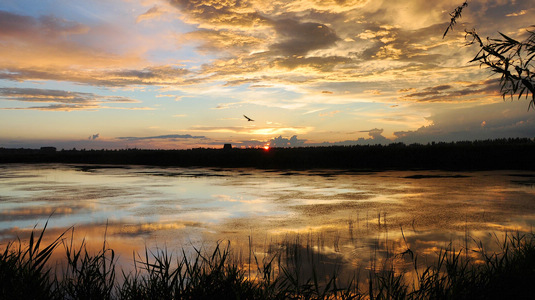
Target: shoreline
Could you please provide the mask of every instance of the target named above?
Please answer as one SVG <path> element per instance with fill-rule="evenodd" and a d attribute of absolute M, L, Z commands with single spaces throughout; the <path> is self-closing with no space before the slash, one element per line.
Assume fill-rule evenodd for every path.
<path fill-rule="evenodd" d="M 271 148 L 267 150 L 259 148 L 240 149 L 236 148 L 228 149 L 202 148 L 183 150 L 159 150 L 137 149 L 111 150 L 56 150 L 50 146 L 39 149 L 14 149 L 0 148 L 0 163 L 65 163 L 99 165 L 136 165 L 182 167 L 249 168 L 263 169 L 296 170 L 330 169 L 354 171 L 358 172 L 396 170 L 431 170 L 464 171 L 513 170 L 535 170 L 535 160 L 532 159 L 535 152 L 535 141 L 528 139 L 504 139 L 486 141 L 421 144 L 402 144 L 355 146 L 306 147 L 292 148 Z"/>

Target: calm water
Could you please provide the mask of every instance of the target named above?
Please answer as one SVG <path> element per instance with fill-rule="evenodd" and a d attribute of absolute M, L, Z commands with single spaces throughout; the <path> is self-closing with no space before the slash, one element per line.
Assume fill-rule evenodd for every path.
<path fill-rule="evenodd" d="M 240 252 L 250 248 L 259 254 L 286 241 L 298 242 L 313 250 L 323 262 L 368 269 L 372 260 L 393 253 L 401 253 L 408 247 L 422 256 L 431 255 L 439 248 L 451 243 L 459 248 L 467 246 L 473 238 L 490 245 L 494 242 L 493 232 L 499 236 L 512 231 L 530 232 L 535 222 L 535 172 L 513 171 L 471 172 L 415 171 L 393 171 L 369 173 L 330 171 L 271 171 L 248 169 L 217 169 L 83 166 L 82 165 L 0 165 L 0 245 L 19 236 L 23 237 L 36 226 L 40 229 L 49 219 L 48 232 L 50 239 L 74 225 L 76 238 L 85 238 L 90 245 L 101 245 L 106 231 L 106 242 L 123 257 L 131 257 L 133 252 L 156 247 L 180 250 L 185 247 L 214 245 L 216 241 L 227 240 Z"/>

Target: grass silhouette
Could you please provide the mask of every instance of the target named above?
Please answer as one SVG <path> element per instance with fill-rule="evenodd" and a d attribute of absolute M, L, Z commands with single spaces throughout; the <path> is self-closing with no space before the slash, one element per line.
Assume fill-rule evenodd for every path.
<path fill-rule="evenodd" d="M 372 268 L 363 282 L 358 276 L 344 283 L 335 271 L 331 274 L 320 274 L 314 260 L 306 256 L 309 249 L 303 247 L 298 239 L 282 244 L 281 250 L 260 259 L 250 250 L 247 265 L 233 258 L 230 243 L 218 242 L 212 252 L 194 248 L 193 255 L 188 255 L 183 248 L 176 257 L 167 249 L 148 250 L 134 257 L 134 271 L 128 272 L 119 269 L 115 252 L 107 246 L 105 239 L 102 248 L 95 253 L 90 253 L 84 240 L 77 248 L 73 243 L 73 233 L 69 239 L 62 234 L 46 246 L 42 245 L 46 224 L 38 234 L 32 233 L 26 243 L 19 239 L 8 243 L 0 255 L 0 299 L 528 299 L 531 295 L 531 285 L 535 280 L 535 234 L 505 234 L 504 238 L 495 237 L 500 246 L 498 252 L 487 252 L 481 242 L 476 242 L 477 247 L 469 256 L 466 249 L 457 250 L 450 246 L 440 249 L 438 259 L 431 265 L 422 267 L 416 254 L 409 248 L 391 256 L 411 261 L 412 267 L 402 272 L 395 270 L 391 261 L 386 261 L 381 269 Z M 53 264 L 50 260 L 52 254 L 61 244 L 65 249 L 65 258 L 60 263 Z M 310 274 L 304 277 L 302 269 L 308 269 Z"/>

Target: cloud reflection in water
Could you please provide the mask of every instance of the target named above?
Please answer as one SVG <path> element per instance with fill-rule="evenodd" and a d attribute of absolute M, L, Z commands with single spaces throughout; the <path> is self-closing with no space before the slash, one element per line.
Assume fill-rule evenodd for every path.
<path fill-rule="evenodd" d="M 357 267 L 363 269 L 370 268 L 373 263 L 402 252 L 409 247 L 418 254 L 433 256 L 437 250 L 451 244 L 458 249 L 465 247 L 467 235 L 492 245 L 491 232 L 530 231 L 535 221 L 535 189 L 524 181 L 531 180 L 534 174 L 529 172 L 474 172 L 452 173 L 435 171 L 393 171 L 372 173 L 321 171 L 280 172 L 276 171 L 129 167 L 125 168 L 90 167 L 90 172 L 80 166 L 58 165 L 15 165 L 2 168 L 4 173 L 0 179 L 0 237 L 3 241 L 27 234 L 37 224 L 43 225 L 48 218 L 51 238 L 74 225 L 77 238 L 85 238 L 88 243 L 101 244 L 106 230 L 106 240 L 115 251 L 129 258 L 132 252 L 155 246 L 178 250 L 183 247 L 215 244 L 219 240 L 230 240 L 237 253 L 247 253 L 252 238 L 254 250 L 262 253 L 297 241 L 304 250 L 317 256 L 326 265 L 334 262 L 348 271 Z M 397 257 L 401 266 L 404 259 Z"/>

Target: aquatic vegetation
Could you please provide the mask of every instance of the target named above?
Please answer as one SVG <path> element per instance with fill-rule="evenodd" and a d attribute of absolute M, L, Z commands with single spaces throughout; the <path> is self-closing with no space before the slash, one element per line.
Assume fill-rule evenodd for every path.
<path fill-rule="evenodd" d="M 417 255 L 408 246 L 404 252 L 393 254 L 389 258 L 401 258 L 412 263 L 412 267 L 404 270 L 395 267 L 391 260 L 384 261 L 382 267 L 369 269 L 367 278 L 354 277 L 344 283 L 335 266 L 330 273 L 322 273 L 309 245 L 303 246 L 299 238 L 283 243 L 276 248 L 271 248 L 260 257 L 251 250 L 245 259 L 235 259 L 230 243 L 218 242 L 211 251 L 194 248 L 192 253 L 187 253 L 185 249 L 175 255 L 168 249 L 146 250 L 142 255 L 136 254 L 134 258 L 134 272 L 121 271 L 114 252 L 104 240 L 102 248 L 91 254 L 84 240 L 78 247 L 73 244 L 73 234 L 70 239 L 62 234 L 46 246 L 42 246 L 46 225 L 39 234 L 32 233 L 26 243 L 20 240 L 8 243 L 0 254 L 0 299 L 7 299 L 347 299 L 523 299 L 531 295 L 531 284 L 535 279 L 535 234 L 507 234 L 502 238 L 495 237 L 500 250 L 496 252 L 488 252 L 481 242 L 476 242 L 477 249 L 468 254 L 468 249 L 456 250 L 451 246 L 441 249 L 435 262 L 428 266 L 422 266 Z M 50 259 L 60 244 L 64 246 L 65 258 L 54 265 Z"/>
<path fill-rule="evenodd" d="M 58 298 L 57 281 L 52 278 L 51 268 L 46 265 L 52 254 L 60 243 L 63 234 L 48 245 L 43 248 L 41 244 L 48 223 L 47 222 L 38 236 L 34 235 L 33 230 L 29 238 L 27 246 L 23 248 L 23 243 L 19 240 L 16 242 L 9 242 L 0 254 L 0 299 L 53 299 Z"/>

